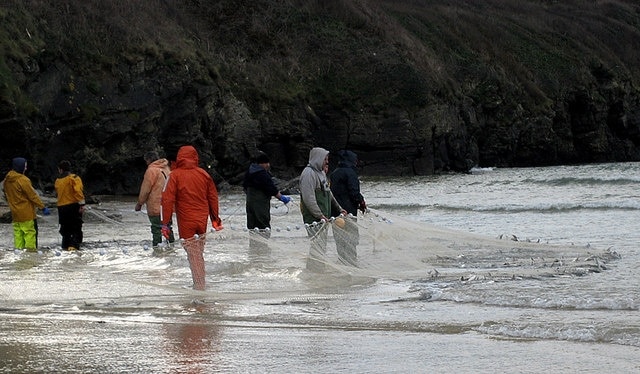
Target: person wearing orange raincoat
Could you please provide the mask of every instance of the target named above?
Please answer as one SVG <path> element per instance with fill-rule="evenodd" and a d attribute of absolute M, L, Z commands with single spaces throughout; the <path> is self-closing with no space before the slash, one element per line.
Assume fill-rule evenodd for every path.
<path fill-rule="evenodd" d="M 172 216 L 175 210 L 178 228 L 178 234 L 186 251 L 193 279 L 194 289 L 199 290 L 205 290 L 205 267 L 203 255 L 206 237 L 208 220 L 211 219 L 212 225 L 215 230 L 222 230 L 222 222 L 219 217 L 218 192 L 212 178 L 205 170 L 199 167 L 199 157 L 196 149 L 192 146 L 183 146 L 178 150 L 175 167 L 169 175 L 162 193 L 161 210 L 162 235 L 168 238 L 171 232 L 170 224 Z"/>
<path fill-rule="evenodd" d="M 144 154 L 144 159 L 147 165 L 142 184 L 141 184 L 135 211 L 141 211 L 143 205 L 146 204 L 148 217 L 151 225 L 152 241 L 152 245 L 155 249 L 162 241 L 160 212 L 161 208 L 161 196 L 166 180 L 170 173 L 170 169 L 168 160 L 164 158 L 159 158 L 157 151 L 150 151 Z M 174 243 L 174 238 L 171 232 L 168 239 L 169 243 Z"/>

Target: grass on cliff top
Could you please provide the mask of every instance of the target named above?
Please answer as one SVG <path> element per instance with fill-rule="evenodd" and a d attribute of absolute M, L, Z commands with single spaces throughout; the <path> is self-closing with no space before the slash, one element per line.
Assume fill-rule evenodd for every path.
<path fill-rule="evenodd" d="M 288 0 L 275 2 L 263 0 L 176 1 L 78 0 L 36 1 L 6 0 L 0 11 L 3 61 L 26 63 L 32 58 L 62 59 L 80 73 L 107 73 L 116 65 L 148 58 L 167 64 L 189 61 L 222 78 L 228 88 L 247 101 L 281 100 L 287 102 L 301 100 L 348 108 L 393 106 L 419 108 L 431 97 L 450 98 L 486 85 L 492 81 L 505 81 L 543 103 L 550 92 L 561 90 L 580 77 L 591 74 L 594 69 L 627 76 L 637 82 L 640 75 L 640 5 L 630 0 L 613 0 L 605 2 L 553 1 L 464 0 L 446 3 L 434 0 Z M 0 77 L 3 85 L 12 85 L 11 66 L 0 62 Z"/>
<path fill-rule="evenodd" d="M 36 54 L 43 44 L 43 40 L 31 34 L 30 28 L 23 25 L 33 23 L 28 14 L 15 14 L 4 8 L 0 8 L 0 22 L 4 27 L 0 27 L 0 101 L 13 105 L 18 112 L 28 116 L 37 112 L 37 106 L 20 90 L 20 82 L 16 81 L 11 64 L 20 66 L 27 71 L 32 71 L 37 69 L 36 62 L 30 57 Z"/>

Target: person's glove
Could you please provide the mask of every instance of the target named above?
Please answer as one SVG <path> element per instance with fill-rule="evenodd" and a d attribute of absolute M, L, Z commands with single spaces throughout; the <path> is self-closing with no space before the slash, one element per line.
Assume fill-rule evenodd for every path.
<path fill-rule="evenodd" d="M 168 225 L 162 225 L 161 230 L 162 236 L 166 239 L 168 240 L 170 238 L 171 232 L 171 227 Z"/>
<path fill-rule="evenodd" d="M 288 204 L 292 200 L 289 196 L 283 195 L 281 195 L 280 200 L 281 201 L 285 204 Z"/>
<path fill-rule="evenodd" d="M 365 213 L 367 209 L 366 204 L 364 200 L 362 200 L 359 205 L 358 208 L 358 209 L 362 211 L 363 215 Z"/>
<path fill-rule="evenodd" d="M 215 220 L 212 220 L 212 226 L 215 231 L 218 231 L 223 230 L 223 227 L 221 219 L 218 217 L 217 216 Z"/>
<path fill-rule="evenodd" d="M 45 207 L 42 210 L 43 215 L 47 216 L 51 214 L 49 208 Z"/>

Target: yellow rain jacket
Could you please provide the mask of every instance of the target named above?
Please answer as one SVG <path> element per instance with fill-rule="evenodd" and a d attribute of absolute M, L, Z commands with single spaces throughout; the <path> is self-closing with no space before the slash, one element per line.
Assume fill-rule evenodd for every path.
<path fill-rule="evenodd" d="M 4 191 L 12 216 L 12 222 L 24 222 L 36 219 L 36 207 L 42 209 L 44 205 L 31 183 L 30 179 L 26 176 L 11 169 L 7 174 L 4 181 Z"/>
<path fill-rule="evenodd" d="M 57 193 L 57 206 L 62 206 L 77 203 L 81 205 L 85 205 L 85 199 L 83 191 L 83 184 L 81 178 L 78 176 L 71 173 L 63 177 L 55 179 L 55 189 Z"/>

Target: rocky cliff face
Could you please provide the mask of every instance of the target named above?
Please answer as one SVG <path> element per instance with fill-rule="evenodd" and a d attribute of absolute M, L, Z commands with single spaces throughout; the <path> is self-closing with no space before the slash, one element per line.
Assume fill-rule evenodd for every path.
<path fill-rule="evenodd" d="M 154 53 L 127 45 L 112 51 L 107 64 L 91 49 L 75 52 L 61 34 L 73 27 L 52 31 L 43 25 L 61 25 L 60 20 L 83 16 L 72 9 L 86 11 L 110 2 L 79 2 L 67 0 L 47 8 L 32 9 L 23 5 L 2 9 L 3 38 L 14 40 L 17 46 L 5 48 L 0 73 L 4 87 L 0 92 L 1 158 L 3 175 L 14 156 L 28 157 L 33 183 L 46 190 L 51 188 L 58 160 L 70 159 L 91 194 L 136 194 L 145 166 L 141 155 L 154 148 L 171 159 L 182 144 L 193 144 L 199 150 L 202 166 L 208 168 L 221 186 L 239 183 L 252 155 L 261 150 L 270 154 L 274 174 L 283 179 L 296 177 L 306 164 L 309 148 L 319 145 L 333 151 L 348 147 L 360 155 L 363 175 L 424 175 L 446 171 L 465 172 L 474 166 L 538 166 L 551 164 L 640 160 L 640 103 L 637 55 L 603 55 L 572 40 L 576 55 L 538 47 L 535 61 L 517 60 L 515 51 L 549 37 L 544 30 L 534 30 L 517 45 L 494 39 L 492 45 L 452 37 L 466 33 L 445 22 L 447 30 L 428 17 L 446 19 L 458 11 L 457 21 L 472 29 L 479 11 L 472 3 L 428 8 L 408 2 L 378 2 L 294 2 L 273 8 L 260 1 L 237 3 L 231 15 L 231 2 L 219 1 L 216 11 L 195 1 L 175 9 L 156 3 L 164 22 L 175 22 L 186 36 L 191 32 L 184 17 L 197 17 L 196 53 L 181 52 L 162 45 Z M 627 48 L 639 48 L 640 6 L 622 0 L 600 10 L 590 5 L 580 13 L 566 6 L 526 8 L 531 12 L 564 12 L 589 24 L 591 12 L 605 13 L 604 24 L 621 26 L 615 11 L 625 11 L 619 37 L 627 39 Z M 520 32 L 527 25 L 512 18 L 517 11 L 494 2 L 497 8 L 484 8 L 486 18 L 498 9 L 503 21 L 492 25 Z M 305 28 L 274 36 L 275 30 L 298 25 L 293 17 L 305 17 L 302 24 L 318 23 L 312 33 Z M 601 42 L 607 39 L 596 30 L 588 36 Z M 285 59 L 271 56 L 286 44 Z M 475 31 L 487 34 L 492 28 L 484 23 Z M 553 62 L 547 61 L 556 53 L 567 61 Z M 512 48 L 510 53 L 489 52 L 493 49 Z M 195 37 L 176 36 L 192 44 Z M 564 39 L 579 36 L 565 30 Z M 255 18 L 259 9 L 266 22 Z M 439 27 L 436 37 L 427 36 Z M 224 33 L 235 36 L 223 40 Z M 98 50 L 107 46 L 96 42 Z"/>

